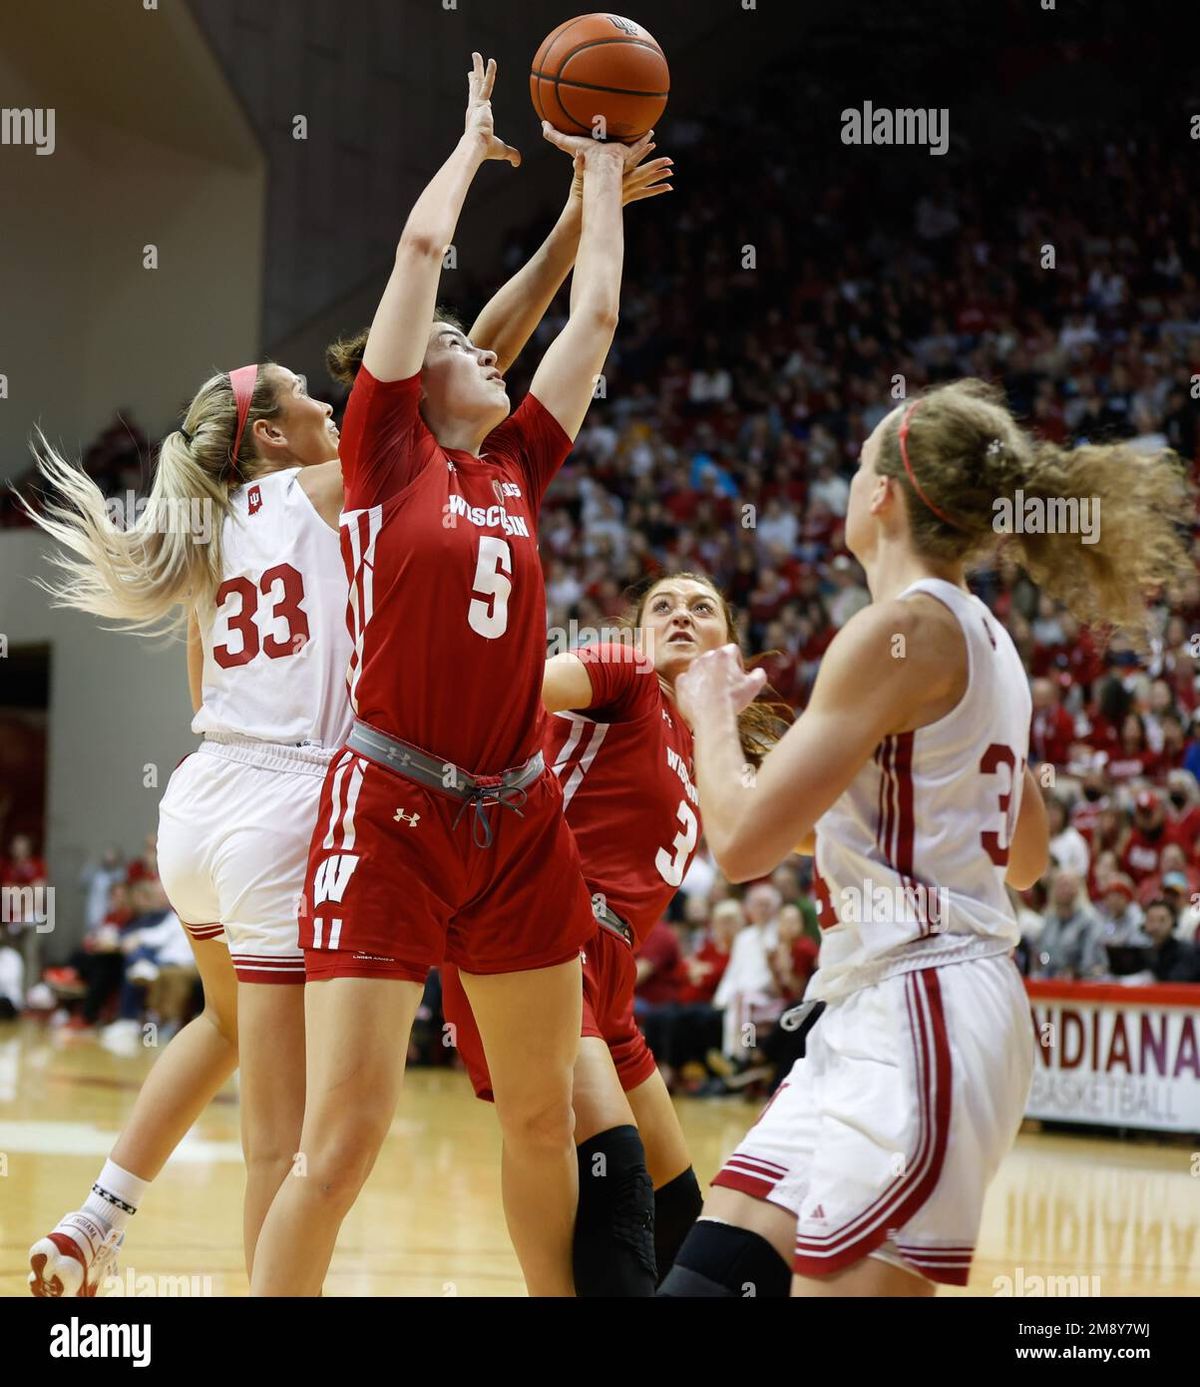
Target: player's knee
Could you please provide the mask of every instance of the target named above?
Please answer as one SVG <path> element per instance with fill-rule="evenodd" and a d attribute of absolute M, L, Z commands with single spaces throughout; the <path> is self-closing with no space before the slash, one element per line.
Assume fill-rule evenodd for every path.
<path fill-rule="evenodd" d="M 741 1298 L 754 1297 L 787 1298 L 791 1287 L 791 1269 L 779 1252 L 762 1236 L 749 1230 L 709 1219 L 697 1221 L 684 1240 L 675 1262 L 658 1291 L 659 1296 L 675 1298 Z"/>
<path fill-rule="evenodd" d="M 497 1111 L 506 1147 L 528 1151 L 551 1151 L 569 1148 L 573 1143 L 574 1119 L 569 1084 L 564 1084 L 560 1091 L 536 1093 L 503 1100 L 497 1095 Z"/>
<path fill-rule="evenodd" d="M 206 1003 L 199 1017 L 215 1031 L 222 1041 L 236 1053 L 238 1046 L 238 1032 L 236 1015 L 225 1012 L 210 1003 Z"/>
<path fill-rule="evenodd" d="M 247 1126 L 243 1133 L 243 1150 L 248 1172 L 252 1175 L 270 1170 L 278 1170 L 281 1175 L 286 1173 L 286 1167 L 297 1163 L 297 1154 L 300 1143 L 301 1115 L 297 1115 L 296 1121 L 271 1125 Z"/>
<path fill-rule="evenodd" d="M 578 1146 L 579 1196 L 573 1251 L 575 1288 L 578 1297 L 648 1297 L 653 1294 L 656 1277 L 654 1242 L 654 1191 L 646 1165 L 644 1149 L 636 1126 L 624 1125 L 600 1133 Z"/>
<path fill-rule="evenodd" d="M 655 1247 L 659 1278 L 664 1279 L 674 1262 L 687 1235 L 699 1217 L 703 1207 L 703 1199 L 693 1167 L 689 1168 L 655 1191 Z"/>
<path fill-rule="evenodd" d="M 311 1141 L 305 1143 L 293 1159 L 296 1176 L 305 1180 L 308 1193 L 324 1202 L 349 1207 L 369 1174 L 387 1133 L 389 1122 L 377 1120 L 371 1114 L 347 1115 L 335 1124 L 330 1124 Z"/>

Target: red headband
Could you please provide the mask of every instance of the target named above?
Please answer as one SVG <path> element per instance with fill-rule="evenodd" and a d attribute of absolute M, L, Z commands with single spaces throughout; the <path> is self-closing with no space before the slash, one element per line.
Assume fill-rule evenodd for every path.
<path fill-rule="evenodd" d="M 230 454 L 231 465 L 234 472 L 240 475 L 240 469 L 237 460 L 242 438 L 256 383 L 259 369 L 257 365 L 248 365 L 228 373 L 231 387 L 237 406 L 237 420 L 233 443 Z"/>
<path fill-rule="evenodd" d="M 963 528 L 938 508 L 925 494 L 916 479 L 908 454 L 907 441 L 910 417 L 920 405 L 921 399 L 910 404 L 903 417 L 899 429 L 899 447 L 906 474 L 916 494 L 929 511 L 949 527 L 961 532 Z"/>

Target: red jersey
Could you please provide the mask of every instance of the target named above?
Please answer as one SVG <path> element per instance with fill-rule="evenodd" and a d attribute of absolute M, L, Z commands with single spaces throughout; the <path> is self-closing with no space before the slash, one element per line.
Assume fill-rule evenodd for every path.
<path fill-rule="evenodd" d="M 586 880 L 594 896 L 600 893 L 613 911 L 632 926 L 639 945 L 665 911 L 689 867 L 701 834 L 700 810 L 693 778 L 693 741 L 690 729 L 664 694 L 655 671 L 628 646 L 600 644 L 572 651 L 586 664 L 593 687 L 593 703 L 588 709 L 549 716 L 543 740 L 546 759 L 562 784 L 565 816 L 578 844 Z"/>
<path fill-rule="evenodd" d="M 1166 823 L 1158 837 L 1153 838 L 1145 835 L 1135 825 L 1130 833 L 1120 861 L 1121 870 L 1132 878 L 1135 884 L 1140 884 L 1148 877 L 1159 872 L 1162 851 L 1169 844 L 1177 843 L 1182 846 L 1175 830 L 1170 823 Z"/>
<path fill-rule="evenodd" d="M 475 774 L 496 774 L 528 759 L 537 749 L 544 719 L 541 696 L 546 646 L 544 585 L 535 528 L 544 491 L 572 448 L 571 439 L 532 394 L 485 439 L 481 457 L 439 445 L 419 414 L 420 376 L 384 384 L 360 367 L 346 410 L 339 449 L 346 493 L 342 521 L 342 550 L 350 582 L 348 622 L 354 645 L 348 672 L 352 708 L 361 720 Z"/>
<path fill-rule="evenodd" d="M 1034 710 L 1031 721 L 1029 758 L 1031 762 L 1045 761 L 1057 766 L 1066 764 L 1072 743 L 1076 740 L 1074 721 L 1066 709 L 1057 706 L 1049 708 Z"/>
<path fill-rule="evenodd" d="M 46 881 L 46 869 L 44 861 L 37 857 L 31 857 L 20 861 L 10 859 L 0 863 L 0 883 L 7 886 L 22 886 Z"/>

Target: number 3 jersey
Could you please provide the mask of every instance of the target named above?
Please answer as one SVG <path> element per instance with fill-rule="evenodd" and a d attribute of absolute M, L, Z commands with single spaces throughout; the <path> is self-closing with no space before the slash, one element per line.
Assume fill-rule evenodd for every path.
<path fill-rule="evenodd" d="M 691 731 L 663 690 L 650 663 L 639 658 L 631 646 L 601 643 L 572 651 L 587 666 L 594 698 L 587 710 L 557 713 L 548 718 L 543 744 L 546 760 L 561 782 L 565 816 L 578 844 L 586 881 L 593 894 L 593 907 L 606 905 L 631 926 L 639 944 L 665 911 L 689 867 L 701 834 L 700 808 L 693 778 L 693 741 Z"/>
<path fill-rule="evenodd" d="M 349 609 L 353 643 L 350 696 L 358 718 L 474 774 L 495 774 L 526 761 L 537 751 L 545 716 L 540 699 L 546 648 L 546 607 L 535 525 L 544 491 L 572 447 L 571 439 L 532 394 L 483 441 L 482 456 L 440 446 L 419 413 L 421 377 L 382 383 L 361 367 L 348 402 L 340 445 L 346 493 L 342 524 L 343 551 L 350 580 Z"/>
<path fill-rule="evenodd" d="M 1020 934 L 1003 882 L 1020 803 L 1032 713 L 1028 679 L 1010 637 L 979 599 L 945 581 L 925 578 L 904 589 L 901 599 L 925 592 L 944 604 L 957 617 L 967 646 L 968 676 L 964 697 L 945 717 L 914 731 L 886 737 L 849 786 L 816 825 L 818 921 L 823 931 L 818 970 L 807 995 L 831 1000 L 900 972 L 1010 951 Z"/>
<path fill-rule="evenodd" d="M 336 748 L 344 742 L 352 722 L 345 681 L 352 647 L 346 625 L 346 579 L 339 548 L 339 537 L 315 509 L 299 482 L 299 467 L 266 475 L 231 492 L 231 513 L 224 521 L 221 535 L 223 580 L 215 595 L 214 612 L 199 615 L 203 650 L 202 703 L 191 730 L 218 738 L 240 736 L 276 743 Z"/>

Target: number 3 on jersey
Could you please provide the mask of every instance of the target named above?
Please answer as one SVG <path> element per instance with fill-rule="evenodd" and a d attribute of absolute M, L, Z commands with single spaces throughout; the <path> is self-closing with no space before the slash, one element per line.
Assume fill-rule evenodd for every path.
<path fill-rule="evenodd" d="M 677 817 L 681 825 L 681 830 L 674 839 L 672 845 L 673 854 L 665 848 L 660 848 L 655 859 L 656 868 L 665 882 L 672 887 L 680 887 L 685 869 L 698 838 L 698 821 L 687 800 L 682 800 L 677 809 Z"/>
<path fill-rule="evenodd" d="M 1007 867 L 1016 821 L 1015 804 L 1017 787 L 1024 775 L 1024 758 L 1020 759 L 1018 770 L 1018 756 L 1009 746 L 993 742 L 987 748 L 980 762 L 980 774 L 998 774 L 1006 788 L 999 792 L 997 807 L 1004 826 L 1003 834 L 990 830 L 981 833 L 981 842 L 991 861 L 1001 867 Z"/>
<path fill-rule="evenodd" d="M 227 631 L 240 637 L 236 649 L 226 643 L 213 646 L 213 658 L 222 669 L 232 669 L 249 663 L 261 652 L 271 659 L 284 658 L 298 653 L 308 643 L 310 632 L 307 615 L 301 605 L 305 596 L 302 574 L 290 564 L 280 564 L 264 571 L 257 586 L 244 575 L 228 579 L 219 586 L 214 599 L 219 619 L 223 619 Z M 260 595 L 273 600 L 265 624 L 265 635 L 260 635 L 257 619 Z M 238 610 L 226 610 L 226 605 L 233 596 L 239 599 Z M 278 622 L 286 624 L 282 636 L 276 633 Z"/>
<path fill-rule="evenodd" d="M 497 536 L 480 536 L 477 566 L 472 587 L 474 595 L 469 605 L 468 622 L 472 630 L 486 639 L 497 639 L 506 632 L 508 617 L 508 599 L 511 592 L 512 557 L 510 547 L 506 541 Z"/>

